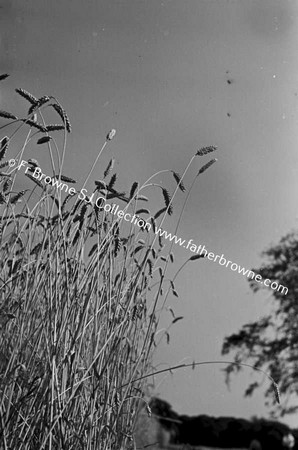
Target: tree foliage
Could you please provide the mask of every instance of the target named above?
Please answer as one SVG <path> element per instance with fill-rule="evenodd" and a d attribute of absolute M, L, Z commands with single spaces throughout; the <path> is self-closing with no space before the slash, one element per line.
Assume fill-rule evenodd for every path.
<path fill-rule="evenodd" d="M 298 408 L 298 284 L 298 232 L 293 231 L 282 238 L 279 243 L 262 252 L 262 256 L 267 261 L 258 269 L 253 269 L 253 271 L 260 274 L 263 280 L 268 279 L 288 288 L 287 294 L 277 290 L 273 290 L 261 283 L 251 279 L 249 281 L 250 286 L 254 293 L 262 289 L 270 290 L 271 294 L 272 307 L 270 313 L 256 321 L 245 324 L 238 332 L 232 334 L 225 338 L 222 348 L 223 355 L 233 352 L 235 362 L 248 362 L 270 374 L 278 384 L 282 398 L 281 405 L 278 410 L 272 408 L 272 415 L 283 415 L 295 412 Z M 225 369 L 226 375 L 226 383 L 230 382 L 231 374 L 241 371 L 241 366 L 230 365 Z M 245 391 L 245 396 L 251 396 L 263 382 L 253 381 Z M 275 404 L 273 391 L 270 386 L 265 393 L 266 398 L 271 406 Z"/>
<path fill-rule="evenodd" d="M 293 432 L 289 426 L 280 422 L 258 418 L 250 420 L 234 417 L 220 416 L 222 417 L 214 417 L 203 414 L 195 416 L 181 415 L 175 412 L 169 403 L 158 398 L 153 398 L 150 404 L 153 413 L 158 420 L 162 428 L 170 433 L 171 438 L 169 443 L 175 445 L 180 449 L 182 444 L 196 447 L 200 446 L 215 448 L 248 448 L 252 442 L 257 440 L 261 445 L 263 449 L 271 449 L 278 450 L 284 449 L 282 442 L 284 437 Z"/>

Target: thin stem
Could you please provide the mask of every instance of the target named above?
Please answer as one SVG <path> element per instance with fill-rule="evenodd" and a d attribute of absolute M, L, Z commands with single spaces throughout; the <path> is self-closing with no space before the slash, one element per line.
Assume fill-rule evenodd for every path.
<path fill-rule="evenodd" d="M 279 387 L 278 386 L 273 377 L 261 369 L 245 363 L 239 363 L 232 361 L 203 361 L 201 362 L 194 362 L 190 364 L 181 364 L 174 366 L 169 367 L 171 368 L 164 369 L 157 371 L 151 373 L 137 378 L 132 380 L 131 379 L 129 383 L 123 384 L 120 388 L 120 389 L 126 386 L 136 382 L 147 378 L 151 376 L 155 376 L 156 375 L 174 370 L 202 365 L 218 364 L 233 365 L 248 367 L 252 369 L 260 372 L 264 374 L 271 381 L 275 388 Z M 276 396 L 277 398 L 276 399 L 278 403 L 280 403 L 278 400 L 278 396 Z"/>
<path fill-rule="evenodd" d="M 85 186 L 90 177 L 91 174 L 99 158 L 107 144 L 108 141 L 106 140 L 103 145 L 96 158 L 87 176 L 87 178 L 86 178 L 82 188 L 83 190 Z"/>

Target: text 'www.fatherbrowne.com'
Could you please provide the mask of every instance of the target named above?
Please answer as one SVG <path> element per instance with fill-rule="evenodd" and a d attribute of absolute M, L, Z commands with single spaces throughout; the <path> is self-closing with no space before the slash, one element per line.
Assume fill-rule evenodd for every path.
<path fill-rule="evenodd" d="M 110 205 L 105 197 L 97 196 L 94 200 L 95 192 L 89 197 L 87 197 L 87 189 L 81 189 L 78 193 L 74 187 L 69 187 L 69 185 L 43 173 L 38 166 L 33 167 L 29 165 L 27 161 L 22 160 L 14 170 L 27 166 L 25 171 L 26 175 L 28 171 L 32 173 L 32 177 L 39 182 L 55 187 L 62 192 L 63 191 L 71 195 L 78 195 L 78 198 L 87 202 L 94 204 L 99 208 L 118 217 L 137 226 L 143 230 L 151 231 L 152 226 L 150 222 L 146 221 L 134 214 L 133 215 L 124 210 L 119 209 L 119 205 L 114 204 Z M 201 244 L 197 246 L 191 238 L 186 245 L 186 241 L 160 228 L 156 229 L 154 226 L 154 233 L 186 249 L 203 257 L 207 257 L 211 261 L 217 262 L 222 266 L 229 267 L 231 270 L 255 280 L 257 282 L 263 284 L 268 287 L 285 295 L 288 293 L 288 288 L 269 279 L 263 280 L 262 276 L 251 270 L 246 269 L 231 261 L 226 259 L 223 254 L 219 255 L 212 252 L 208 252 L 205 246 Z M 17 164 L 17 160 L 11 159 L 8 166 L 13 167 Z"/>
<path fill-rule="evenodd" d="M 218 263 L 223 266 L 228 267 L 233 271 L 236 271 L 241 274 L 255 280 L 255 281 L 280 292 L 285 295 L 288 293 L 288 288 L 274 281 L 272 283 L 270 279 L 263 280 L 261 274 L 256 274 L 254 271 L 246 269 L 231 261 L 232 260 L 227 260 L 224 256 L 224 254 L 220 255 L 210 252 L 206 249 L 205 245 L 200 244 L 198 246 L 194 244 L 192 238 L 185 244 L 186 240 L 183 240 L 175 235 L 170 234 L 166 231 L 159 228 L 155 233 L 156 234 L 175 242 L 175 244 L 178 244 L 184 248 L 188 249 L 194 253 L 206 257 L 210 260 Z"/>

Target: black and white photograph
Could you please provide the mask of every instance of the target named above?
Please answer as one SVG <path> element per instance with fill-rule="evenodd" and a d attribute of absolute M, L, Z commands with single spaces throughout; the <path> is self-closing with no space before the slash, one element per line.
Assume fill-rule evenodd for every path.
<path fill-rule="evenodd" d="M 298 0 L 0 0 L 0 450 L 298 450 Z"/>

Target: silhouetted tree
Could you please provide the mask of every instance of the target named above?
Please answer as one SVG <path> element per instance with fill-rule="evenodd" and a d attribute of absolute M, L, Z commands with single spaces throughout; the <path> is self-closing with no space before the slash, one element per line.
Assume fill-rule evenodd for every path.
<path fill-rule="evenodd" d="M 192 417 L 181 415 L 180 418 L 182 423 L 179 427 L 179 433 L 176 444 L 187 443 L 194 446 L 201 446 L 227 448 L 248 448 L 253 440 L 257 440 L 261 444 L 263 449 L 268 449 L 281 450 L 284 448 L 282 443 L 283 437 L 290 433 L 290 428 L 286 425 L 275 421 L 271 421 L 260 419 L 253 421 L 231 417 L 214 417 L 203 415 Z"/>
<path fill-rule="evenodd" d="M 281 239 L 279 243 L 262 252 L 262 256 L 266 258 L 266 262 L 258 269 L 251 269 L 262 276 L 261 282 L 249 279 L 250 286 L 254 292 L 264 289 L 269 290 L 272 294 L 272 309 L 270 313 L 256 321 L 245 324 L 237 333 L 232 334 L 225 338 L 222 349 L 222 354 L 234 353 L 234 362 L 249 363 L 267 372 L 279 385 L 280 393 L 285 395 L 278 411 L 275 407 L 271 412 L 282 415 L 294 412 L 298 409 L 297 399 L 298 391 L 298 279 L 298 232 L 291 232 Z M 230 365 L 225 369 L 227 383 L 229 383 L 231 374 L 242 370 L 241 366 Z M 253 381 L 244 392 L 246 396 L 252 395 L 255 390 L 260 386 L 261 382 Z M 265 394 L 269 404 L 273 405 L 274 393 L 270 385 Z M 266 287 L 262 282 L 266 279 L 276 282 L 274 286 L 276 290 Z M 282 290 L 276 286 L 281 285 L 288 288 L 288 292 Z"/>
<path fill-rule="evenodd" d="M 150 405 L 153 414 L 157 416 L 162 429 L 170 433 L 170 443 L 181 445 L 216 447 L 224 448 L 228 449 L 233 448 L 248 448 L 253 441 L 258 441 L 263 450 L 271 449 L 278 450 L 285 450 L 283 443 L 283 439 L 292 432 L 286 424 L 275 421 L 256 418 L 252 420 L 230 417 L 214 417 L 205 415 L 191 416 L 178 414 L 174 411 L 169 403 L 160 399 L 156 398 L 151 400 Z"/>
<path fill-rule="evenodd" d="M 171 441 L 175 440 L 175 438 L 178 434 L 179 420 L 179 415 L 173 410 L 171 404 L 166 401 L 156 397 L 153 397 L 150 402 L 150 407 L 153 413 L 156 417 L 161 425 L 165 430 L 170 432 L 171 437 L 170 438 Z"/>

